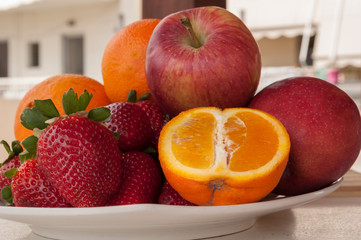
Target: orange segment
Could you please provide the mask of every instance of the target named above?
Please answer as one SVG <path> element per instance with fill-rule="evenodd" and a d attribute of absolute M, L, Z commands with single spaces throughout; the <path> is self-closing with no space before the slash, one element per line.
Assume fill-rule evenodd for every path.
<path fill-rule="evenodd" d="M 258 110 L 246 108 L 233 108 L 222 110 L 212 107 L 202 107 L 193 109 L 183 112 L 169 122 L 162 130 L 159 141 L 159 157 L 164 174 L 171 185 L 184 199 L 199 205 L 225 205 L 252 202 L 260 200 L 272 191 L 279 181 L 287 163 L 290 146 L 289 136 L 281 123 L 271 115 Z"/>

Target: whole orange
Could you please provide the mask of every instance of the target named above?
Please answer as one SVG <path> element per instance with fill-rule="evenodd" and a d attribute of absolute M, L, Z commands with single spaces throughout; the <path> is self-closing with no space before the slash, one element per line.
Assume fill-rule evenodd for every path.
<path fill-rule="evenodd" d="M 18 106 L 16 113 L 14 125 L 14 130 L 15 138 L 20 141 L 24 140 L 28 136 L 32 135 L 32 131 L 22 126 L 20 116 L 24 109 L 33 107 L 33 101 L 35 100 L 52 99 L 60 114 L 60 115 L 64 115 L 62 104 L 62 99 L 63 93 L 67 91 L 72 87 L 79 96 L 86 89 L 88 92 L 93 94 L 93 97 L 88 105 L 87 110 L 98 107 L 108 105 L 110 102 L 105 92 L 104 87 L 101 83 L 91 78 L 82 75 L 72 74 L 59 74 L 51 77 L 41 82 L 30 89 L 21 100 Z"/>
<path fill-rule="evenodd" d="M 125 101 L 130 90 L 135 89 L 139 96 L 149 92 L 148 86 L 145 75 L 145 58 L 147 46 L 154 29 L 161 19 L 143 19 L 126 26 L 117 33 L 108 43 L 105 49 L 102 60 L 102 71 L 105 90 L 111 102 L 118 102 Z"/>

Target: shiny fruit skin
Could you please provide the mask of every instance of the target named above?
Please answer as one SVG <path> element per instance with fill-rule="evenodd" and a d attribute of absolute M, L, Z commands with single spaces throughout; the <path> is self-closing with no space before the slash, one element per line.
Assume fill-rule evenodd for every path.
<path fill-rule="evenodd" d="M 214 106 L 222 108 L 239 107 L 245 106 L 255 93 L 259 82 L 261 67 L 261 58 L 257 43 L 248 29 L 240 19 L 223 8 L 215 7 L 201 7 L 178 12 L 165 17 L 154 30 L 148 45 L 145 62 L 145 70 L 148 86 L 154 99 L 164 112 L 174 116 L 187 109 L 203 106 Z M 185 17 L 189 18 L 195 33 L 200 40 L 202 46 L 198 48 L 193 47 L 192 38 L 185 26 L 179 20 Z"/>
<path fill-rule="evenodd" d="M 290 158 L 284 174 L 274 192 L 287 195 L 296 195 L 316 190 L 326 186 L 344 175 L 351 167 L 359 155 L 361 144 L 361 123 L 360 114 L 357 106 L 349 96 L 336 86 L 323 80 L 311 77 L 295 77 L 276 82 L 265 88 L 257 94 L 248 106 L 254 108 L 268 112 L 280 120 L 287 130 L 290 136 L 291 142 Z"/>
<path fill-rule="evenodd" d="M 53 186 L 57 188 L 62 196 L 68 200 L 75 207 L 86 207 L 103 206 L 118 189 L 120 184 L 121 170 L 120 154 L 115 137 L 107 128 L 100 124 L 84 117 L 74 115 L 61 118 L 52 123 L 41 135 L 38 141 L 37 148 L 37 156 L 39 168 L 49 180 Z"/>

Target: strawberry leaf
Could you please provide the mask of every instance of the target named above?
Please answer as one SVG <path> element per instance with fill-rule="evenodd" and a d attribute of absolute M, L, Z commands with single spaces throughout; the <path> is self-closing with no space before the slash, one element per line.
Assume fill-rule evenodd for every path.
<path fill-rule="evenodd" d="M 44 122 L 49 119 L 48 117 L 44 116 L 41 112 L 37 107 L 34 107 L 30 109 L 28 108 L 24 109 L 20 117 L 21 121 L 21 124 L 26 128 L 32 130 L 35 128 L 42 129 L 44 129 L 49 125 Z"/>
<path fill-rule="evenodd" d="M 116 140 L 118 141 L 120 137 L 120 134 L 115 132 L 112 132 Z"/>
<path fill-rule="evenodd" d="M 8 143 L 4 140 L 3 139 L 0 143 L 1 144 L 3 144 L 8 154 L 8 156 L 6 160 L 4 162 L 0 163 L 0 167 L 1 167 L 8 161 L 14 157 L 20 154 L 23 150 L 23 148 L 21 146 L 20 141 L 16 140 L 15 139 L 12 143 L 12 144 L 11 148 Z"/>
<path fill-rule="evenodd" d="M 137 94 L 135 90 L 133 89 L 129 91 L 126 101 L 128 102 L 135 103 L 137 102 Z"/>
<path fill-rule="evenodd" d="M 138 100 L 139 101 L 143 101 L 148 100 L 148 98 L 150 94 L 151 93 L 145 93 L 145 94 L 141 96 Z"/>
<path fill-rule="evenodd" d="M 6 150 L 9 155 L 11 151 L 11 149 L 8 143 L 4 140 L 3 139 L 0 143 L 0 144 L 4 144 L 3 145 Z"/>
<path fill-rule="evenodd" d="M 67 92 L 63 94 L 62 102 L 64 111 L 68 115 L 81 111 L 84 111 L 87 107 L 89 103 L 93 96 L 92 94 L 91 94 L 86 90 L 81 94 L 79 98 L 72 88 L 70 88 Z"/>
<path fill-rule="evenodd" d="M 23 164 L 26 160 L 37 157 L 36 156 L 37 146 L 38 138 L 35 136 L 33 135 L 26 138 L 26 139 L 22 141 L 22 144 L 26 150 L 19 154 L 21 164 L 22 162 Z"/>
<path fill-rule="evenodd" d="M 157 153 L 157 150 L 155 148 L 151 147 L 148 147 L 141 152 L 143 152 L 149 154 L 153 154 Z"/>
<path fill-rule="evenodd" d="M 45 100 L 34 100 L 34 105 L 42 114 L 43 115 L 49 119 L 57 117 L 61 116 L 60 115 L 52 100 L 51 99 L 47 99 Z"/>
<path fill-rule="evenodd" d="M 16 154 L 14 155 L 19 155 L 23 150 L 22 145 L 21 147 L 20 141 L 16 140 L 15 139 L 12 143 L 12 151 Z"/>
<path fill-rule="evenodd" d="M 98 122 L 102 122 L 110 120 L 111 116 L 110 111 L 110 109 L 104 107 L 100 107 L 98 108 L 97 108 L 90 110 L 88 114 L 88 118 L 94 121 Z"/>
<path fill-rule="evenodd" d="M 8 187 L 3 187 L 1 190 L 1 196 L 4 201 L 6 205 L 12 205 L 13 203 L 13 198 L 11 188 L 10 186 L 6 186 Z"/>
<path fill-rule="evenodd" d="M 18 168 L 13 168 L 7 171 L 3 172 L 3 174 L 5 177 L 10 179 L 11 178 L 15 176 L 15 175 L 18 170 Z"/>

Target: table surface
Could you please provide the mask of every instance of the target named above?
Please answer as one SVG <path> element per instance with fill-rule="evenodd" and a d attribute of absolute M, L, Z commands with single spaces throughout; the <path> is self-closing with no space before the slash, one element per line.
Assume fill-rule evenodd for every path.
<path fill-rule="evenodd" d="M 220 237 L 210 239 L 222 240 L 257 239 L 272 240 L 308 240 L 314 238 L 318 240 L 328 240 L 337 239 L 354 240 L 361 239 L 361 174 L 350 170 L 345 176 L 342 184 L 340 188 L 326 197 L 302 206 L 288 210 L 282 211 L 259 218 L 256 223 L 251 229 L 238 233 Z M 43 240 L 48 239 L 33 234 L 27 225 L 5 220 L 0 218 L 0 240 Z"/>

